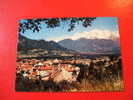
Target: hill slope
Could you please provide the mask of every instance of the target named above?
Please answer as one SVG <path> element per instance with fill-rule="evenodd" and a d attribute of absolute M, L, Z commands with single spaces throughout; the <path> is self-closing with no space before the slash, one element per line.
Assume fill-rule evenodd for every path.
<path fill-rule="evenodd" d="M 73 51 L 68 49 L 64 47 L 63 47 L 57 43 L 53 41 L 38 40 L 33 40 L 26 37 L 22 35 L 19 35 L 19 39 L 18 46 L 17 51 L 18 49 L 19 54 L 25 54 L 29 55 L 27 54 L 32 54 L 34 55 L 39 54 L 43 55 L 46 54 L 47 51 L 47 54 L 54 55 L 52 54 L 67 53 L 65 54 L 69 53 L 68 54 L 72 52 L 75 52 Z"/>

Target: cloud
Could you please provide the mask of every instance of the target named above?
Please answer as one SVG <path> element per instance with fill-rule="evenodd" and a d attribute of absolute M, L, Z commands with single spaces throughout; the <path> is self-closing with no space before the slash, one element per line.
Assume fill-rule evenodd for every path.
<path fill-rule="evenodd" d="M 49 38 L 48 41 L 53 41 L 57 42 L 65 39 L 68 39 L 70 37 L 66 38 L 68 37 L 59 37 L 55 38 Z"/>
<path fill-rule="evenodd" d="M 48 39 L 49 41 L 52 40 L 57 42 L 65 39 L 69 39 L 76 40 L 81 38 L 94 39 L 112 39 L 120 37 L 119 36 L 119 32 L 118 31 L 114 32 L 109 30 L 107 30 L 93 29 L 93 30 L 86 32 L 82 32 L 76 33 L 72 35 L 68 35 L 61 37 L 57 37 Z"/>

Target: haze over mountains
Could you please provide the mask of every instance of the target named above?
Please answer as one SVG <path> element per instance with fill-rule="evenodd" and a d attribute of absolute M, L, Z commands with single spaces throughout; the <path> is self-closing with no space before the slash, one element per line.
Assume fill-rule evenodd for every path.
<path fill-rule="evenodd" d="M 119 32 L 117 31 L 106 30 L 98 29 L 94 29 L 90 31 L 88 31 L 80 32 L 72 34 L 69 34 L 62 36 L 55 37 L 57 36 L 53 37 L 55 38 L 51 38 L 47 39 L 50 41 L 51 40 L 58 42 L 62 40 L 69 39 L 73 40 L 77 40 L 81 38 L 92 39 L 114 39 L 112 40 L 120 38 L 119 37 Z"/>

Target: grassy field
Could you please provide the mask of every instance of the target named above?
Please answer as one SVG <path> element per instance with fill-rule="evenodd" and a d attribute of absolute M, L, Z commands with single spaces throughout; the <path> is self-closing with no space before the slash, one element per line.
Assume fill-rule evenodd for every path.
<path fill-rule="evenodd" d="M 96 92 L 100 91 L 98 92 L 103 91 L 103 92 L 106 91 L 123 91 L 124 89 L 123 81 L 121 79 L 112 81 L 106 81 L 102 82 L 98 81 L 94 82 L 93 83 L 88 80 L 83 79 L 81 83 L 77 84 L 75 84 L 75 87 L 77 87 L 77 88 L 73 88 L 68 91 L 73 92 Z"/>
<path fill-rule="evenodd" d="M 116 91 L 123 91 L 124 89 L 123 80 L 121 79 L 113 80 L 112 78 L 111 80 L 99 81 L 98 80 L 92 81 L 86 79 L 82 79 L 82 81 L 80 82 L 75 82 L 70 84 L 70 83 L 65 82 L 59 83 L 57 84 L 52 81 L 46 81 L 48 82 L 37 80 L 39 81 L 30 80 L 19 78 L 17 78 L 16 81 L 16 91 L 21 92 L 35 92 L 33 91 L 39 92 L 43 92 L 41 91 L 46 92 L 101 92 L 108 91 L 106 92 L 113 91 L 111 92 Z"/>

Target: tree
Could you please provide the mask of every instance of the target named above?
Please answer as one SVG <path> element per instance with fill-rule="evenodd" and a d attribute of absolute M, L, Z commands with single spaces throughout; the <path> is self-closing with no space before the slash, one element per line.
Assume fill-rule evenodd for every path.
<path fill-rule="evenodd" d="M 78 25 L 81 21 L 83 27 L 86 27 L 91 26 L 92 21 L 97 18 L 95 17 L 90 17 L 86 18 L 49 18 L 39 19 L 41 18 L 37 19 L 27 19 L 20 21 L 19 26 L 19 32 L 22 32 L 23 33 L 27 30 L 32 30 L 34 32 L 39 32 L 41 28 L 44 28 L 41 26 L 42 22 L 45 23 L 47 28 L 52 28 L 59 27 L 63 22 L 68 24 L 69 25 L 68 30 L 68 31 L 72 31 L 76 26 L 77 23 Z"/>

